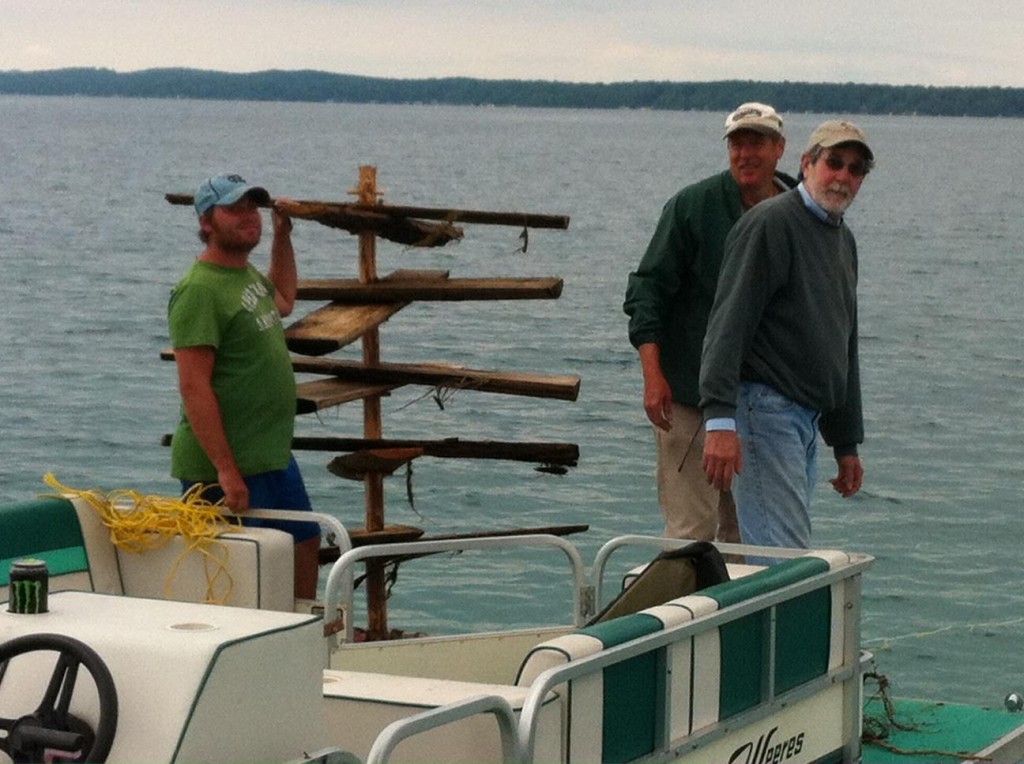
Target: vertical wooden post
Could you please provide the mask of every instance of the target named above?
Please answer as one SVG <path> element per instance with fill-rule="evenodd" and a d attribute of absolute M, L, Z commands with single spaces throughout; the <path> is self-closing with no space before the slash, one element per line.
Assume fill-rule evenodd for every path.
<path fill-rule="evenodd" d="M 388 634 L 386 588 L 383 565 L 376 561 L 367 561 L 367 583 L 368 637 L 372 639 L 386 638 Z M 384 501 L 383 474 L 369 473 L 364 477 L 365 493 L 365 529 L 370 532 L 384 530 Z M 372 231 L 359 233 L 359 266 L 361 283 L 371 283 L 377 281 L 376 256 L 376 236 Z M 364 437 L 368 439 L 381 439 L 383 435 L 380 395 L 364 399 Z M 360 204 L 371 205 L 377 204 L 376 168 L 372 166 L 360 166 L 359 171 L 358 197 Z M 364 365 L 377 365 L 380 360 L 379 331 L 375 328 L 362 336 L 362 354 Z"/>

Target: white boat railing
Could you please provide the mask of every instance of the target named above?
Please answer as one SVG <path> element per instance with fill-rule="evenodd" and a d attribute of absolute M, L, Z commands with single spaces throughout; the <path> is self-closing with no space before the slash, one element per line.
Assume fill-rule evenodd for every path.
<path fill-rule="evenodd" d="M 235 514 L 225 511 L 226 515 L 231 518 L 248 518 L 282 520 L 298 522 L 316 522 L 328 530 L 340 552 L 344 553 L 352 548 L 351 540 L 344 526 L 338 518 L 324 513 L 296 510 L 264 509 L 250 509 L 243 513 Z"/>
<path fill-rule="evenodd" d="M 841 662 L 823 675 L 780 693 L 770 681 L 763 703 L 695 732 L 682 740 L 662 739 L 655 757 L 671 760 L 691 750 L 713 743 L 737 728 L 758 721 L 838 684 L 843 687 L 844 728 L 849 732 L 843 746 L 842 761 L 851 762 L 859 759 L 860 669 L 860 583 L 863 572 L 874 562 L 869 555 L 850 554 L 849 563 L 836 570 L 825 571 L 775 590 L 759 594 L 693 621 L 685 622 L 543 671 L 532 682 L 517 723 L 508 701 L 498 696 L 478 696 L 455 705 L 429 710 L 395 722 L 384 730 L 372 747 L 367 764 L 386 764 L 400 741 L 479 713 L 493 713 L 499 722 L 504 764 L 531 764 L 534 758 L 541 713 L 545 701 L 558 687 L 596 675 L 611 666 L 691 638 L 824 587 L 843 583 L 847 624 L 842 637 Z M 362 559 L 416 552 L 508 546 L 511 538 L 449 542 L 413 542 L 352 550 L 336 563 L 327 586 L 330 605 L 343 577 L 351 575 L 351 566 Z M 590 588 L 598 586 L 609 556 L 618 549 L 631 546 L 671 549 L 688 544 L 656 537 L 628 536 L 609 541 L 598 553 L 589 579 Z M 586 591 L 587 585 L 576 549 L 558 537 L 524 537 L 512 546 L 543 544 L 563 548 L 572 561 L 577 593 Z M 764 549 L 750 546 L 718 544 L 723 553 L 773 555 L 787 559 L 804 556 L 806 550 Z M 775 656 L 772 643 L 766 674 L 773 677 Z M 668 693 L 671 682 L 663 682 L 662 691 Z M 576 625 L 580 625 L 580 609 L 576 606 Z"/>
<path fill-rule="evenodd" d="M 450 552 L 503 549 L 522 547 L 546 547 L 559 550 L 564 553 L 570 564 L 572 579 L 572 625 L 581 627 L 590 615 L 591 601 L 586 595 L 587 587 L 586 569 L 579 551 L 568 541 L 560 537 L 542 534 L 485 538 L 433 540 L 382 544 L 354 548 L 342 554 L 331 568 L 325 588 L 324 607 L 326 613 L 335 613 L 339 608 L 344 615 L 344 637 L 346 642 L 352 642 L 354 635 L 353 617 L 354 597 L 354 566 L 363 560 L 384 557 L 398 558 Z M 336 637 L 332 635 L 332 649 L 336 646 L 333 641 Z"/>
<path fill-rule="evenodd" d="M 366 764 L 385 764 L 390 761 L 390 756 L 401 742 L 418 734 L 482 713 L 491 713 L 496 717 L 500 733 L 503 761 L 511 764 L 522 760 L 518 742 L 515 715 L 508 701 L 498 696 L 482 695 L 457 703 L 429 710 L 394 722 L 384 728 L 373 743 L 366 760 Z"/>

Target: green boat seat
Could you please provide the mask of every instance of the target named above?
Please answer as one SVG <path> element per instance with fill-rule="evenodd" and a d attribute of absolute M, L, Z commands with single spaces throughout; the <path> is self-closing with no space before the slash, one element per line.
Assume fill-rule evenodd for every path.
<path fill-rule="evenodd" d="M 51 591 L 63 588 L 92 588 L 84 539 L 75 509 L 70 501 L 59 498 L 41 498 L 33 500 L 0 505 L 0 600 L 6 601 L 12 563 L 23 558 L 40 559 L 47 563 L 51 579 Z"/>

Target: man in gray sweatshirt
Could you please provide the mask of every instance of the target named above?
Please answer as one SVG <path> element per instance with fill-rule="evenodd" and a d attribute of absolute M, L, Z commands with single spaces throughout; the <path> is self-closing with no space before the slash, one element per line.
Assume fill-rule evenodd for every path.
<path fill-rule="evenodd" d="M 875 162 L 864 131 L 848 121 L 827 121 L 815 130 L 801 159 L 802 184 L 750 210 L 730 232 L 703 349 L 700 378 L 701 407 L 707 429 L 702 463 L 710 485 L 734 492 L 742 541 L 747 544 L 808 548 L 810 541 L 810 503 L 816 476 L 818 431 L 832 448 L 839 468 L 832 486 L 846 498 L 860 490 L 863 470 L 856 448 L 863 438 L 857 342 L 857 250 L 853 236 L 842 217 Z"/>

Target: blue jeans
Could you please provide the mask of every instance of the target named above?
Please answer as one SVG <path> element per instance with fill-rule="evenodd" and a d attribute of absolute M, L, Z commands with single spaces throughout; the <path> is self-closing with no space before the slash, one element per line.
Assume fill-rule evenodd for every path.
<path fill-rule="evenodd" d="M 792 401 L 770 386 L 759 383 L 743 382 L 738 401 L 736 423 L 742 449 L 742 472 L 735 478 L 734 489 L 742 542 L 755 545 L 809 548 L 811 527 L 809 510 L 817 475 L 817 442 L 819 414 Z M 747 558 L 756 564 L 768 564 L 771 560 Z"/>

